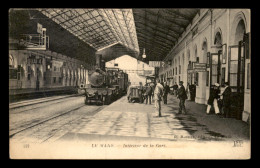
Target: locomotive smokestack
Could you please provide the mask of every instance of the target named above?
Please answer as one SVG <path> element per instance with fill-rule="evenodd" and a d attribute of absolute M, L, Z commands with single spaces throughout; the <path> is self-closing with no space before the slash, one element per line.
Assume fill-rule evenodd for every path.
<path fill-rule="evenodd" d="M 102 58 L 101 63 L 101 70 L 105 71 L 105 65 L 106 63 Z"/>

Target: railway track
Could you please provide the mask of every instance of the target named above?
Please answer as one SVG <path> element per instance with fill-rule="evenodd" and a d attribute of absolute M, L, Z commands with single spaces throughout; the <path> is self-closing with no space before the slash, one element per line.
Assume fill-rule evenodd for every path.
<path fill-rule="evenodd" d="M 52 90 L 54 91 L 49 91 L 43 92 L 45 91 L 37 92 L 30 93 L 16 94 L 11 94 L 10 92 L 9 97 L 9 102 L 11 103 L 15 103 L 21 101 L 33 99 L 42 98 L 46 97 L 46 98 L 50 97 L 54 95 L 60 95 L 73 94 L 78 93 L 74 90 L 57 90 L 59 91 Z"/>
<path fill-rule="evenodd" d="M 32 128 L 47 122 L 49 121 L 57 118 L 70 113 L 79 109 L 84 106 L 86 105 L 84 104 L 82 105 L 81 105 L 77 107 L 62 113 L 52 116 L 46 119 L 35 124 L 29 126 L 25 128 L 23 128 L 15 132 L 10 134 L 9 137 L 10 138 L 11 138 L 15 135 L 17 134 L 25 131 Z"/>
<path fill-rule="evenodd" d="M 95 109 L 91 109 L 90 111 L 84 112 L 82 110 L 78 110 L 83 107 L 82 106 L 75 108 L 68 111 L 64 113 L 57 115 L 45 120 L 38 123 L 30 126 L 11 134 L 10 139 L 15 136 L 15 139 L 21 142 L 32 143 L 40 143 L 53 142 L 57 140 L 68 132 L 73 130 L 80 125 L 85 126 L 83 125 L 87 122 L 91 121 L 91 116 L 95 115 L 98 112 L 102 110 L 106 106 L 102 106 Z M 74 112 L 76 114 L 70 114 Z M 24 138 L 27 139 L 24 142 Z"/>
<path fill-rule="evenodd" d="M 74 94 L 72 95 L 66 96 L 55 98 L 43 98 L 31 100 L 29 101 L 13 103 L 9 104 L 9 110 L 11 110 L 19 108 L 28 106 L 33 105 L 40 104 L 52 101 L 60 100 L 61 99 L 65 99 L 71 97 L 83 96 L 80 94 Z"/>

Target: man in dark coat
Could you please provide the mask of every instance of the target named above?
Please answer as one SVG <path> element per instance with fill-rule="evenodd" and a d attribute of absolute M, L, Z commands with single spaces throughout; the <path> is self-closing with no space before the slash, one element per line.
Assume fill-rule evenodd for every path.
<path fill-rule="evenodd" d="M 143 92 L 144 88 L 142 82 L 139 82 L 138 90 L 139 98 L 139 103 L 143 103 Z"/>
<path fill-rule="evenodd" d="M 150 85 L 152 92 L 151 96 L 153 103 L 154 101 L 154 94 L 155 84 L 154 83 L 150 83 Z"/>
<path fill-rule="evenodd" d="M 183 85 L 183 81 L 180 81 L 179 83 L 179 87 L 180 86 L 178 90 L 178 94 L 177 98 L 181 99 L 180 100 L 179 105 L 179 113 L 177 114 L 181 114 L 183 110 L 184 113 L 182 114 L 186 114 L 185 101 L 187 98 L 187 93 L 186 95 L 185 87 Z"/>
<path fill-rule="evenodd" d="M 164 104 L 167 104 L 167 98 L 168 94 L 170 91 L 170 89 L 168 85 L 167 86 L 167 82 L 165 82 L 164 87 L 164 92 L 163 96 Z"/>
<path fill-rule="evenodd" d="M 189 85 L 190 94 L 191 100 L 191 101 L 195 101 L 196 91 L 196 85 L 194 84 L 193 84 Z"/>
<path fill-rule="evenodd" d="M 230 117 L 230 108 L 231 102 L 230 104 L 231 98 L 231 87 L 230 87 L 228 82 L 225 82 L 225 89 L 223 93 L 219 95 L 222 96 L 223 94 L 223 102 L 222 107 L 223 117 L 227 118 Z"/>
<path fill-rule="evenodd" d="M 145 93 L 146 105 L 148 101 L 149 98 L 149 104 L 151 104 L 151 98 L 152 92 L 152 88 L 148 82 L 147 87 Z"/>
<path fill-rule="evenodd" d="M 174 94 L 177 98 L 177 94 L 178 86 L 176 82 L 175 83 L 173 86 L 174 92 Z"/>

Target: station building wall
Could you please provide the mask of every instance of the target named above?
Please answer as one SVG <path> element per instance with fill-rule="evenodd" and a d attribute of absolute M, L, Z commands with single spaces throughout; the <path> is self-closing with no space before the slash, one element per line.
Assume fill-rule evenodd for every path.
<path fill-rule="evenodd" d="M 195 17 L 190 25 L 186 29 L 186 30 L 178 40 L 176 45 L 167 56 L 165 60 L 167 64 L 159 70 L 159 75 L 163 81 L 168 81 L 172 85 L 176 82 L 183 81 L 186 89 L 188 82 L 194 84 L 194 81 L 197 81 L 195 102 L 201 104 L 206 104 L 209 96 L 210 78 L 210 70 L 208 67 L 206 72 L 198 72 L 198 80 L 196 80 L 197 73 L 190 76 L 189 75 L 188 71 L 189 61 L 203 63 L 207 63 L 207 53 L 217 54 L 219 50 L 222 50 L 222 47 L 216 47 L 220 44 L 224 46 L 226 53 L 226 64 L 221 63 L 221 70 L 225 68 L 225 73 L 221 72 L 220 83 L 221 84 L 229 80 L 228 78 L 229 72 L 229 46 L 238 45 L 239 38 L 237 34 L 238 31 L 245 31 L 246 34 L 250 32 L 250 9 L 214 9 L 211 11 L 207 9 L 202 9 L 199 14 Z M 251 88 L 251 79 L 250 75 L 251 71 L 250 58 L 245 60 L 245 71 L 244 106 L 244 110 L 242 120 L 247 121 L 250 116 L 251 110 L 251 102 L 250 97 Z M 245 30 L 238 30 L 238 24 L 242 21 L 244 22 Z M 221 91 L 223 91 L 225 87 L 221 87 Z M 172 74 L 169 79 L 169 74 Z"/>

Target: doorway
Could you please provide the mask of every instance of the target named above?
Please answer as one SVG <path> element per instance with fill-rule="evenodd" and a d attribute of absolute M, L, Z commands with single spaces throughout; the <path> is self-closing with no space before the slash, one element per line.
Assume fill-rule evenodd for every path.
<path fill-rule="evenodd" d="M 248 35 L 246 34 L 245 33 L 245 25 L 243 20 L 239 20 L 235 33 L 234 42 L 235 45 L 229 46 L 229 58 L 228 79 L 230 86 L 232 90 L 231 97 L 231 117 L 241 120 L 244 107 L 244 98 L 245 78 L 245 60 L 247 57 L 248 53 L 246 52 L 249 46 L 248 42 L 250 41 L 246 40 Z"/>

